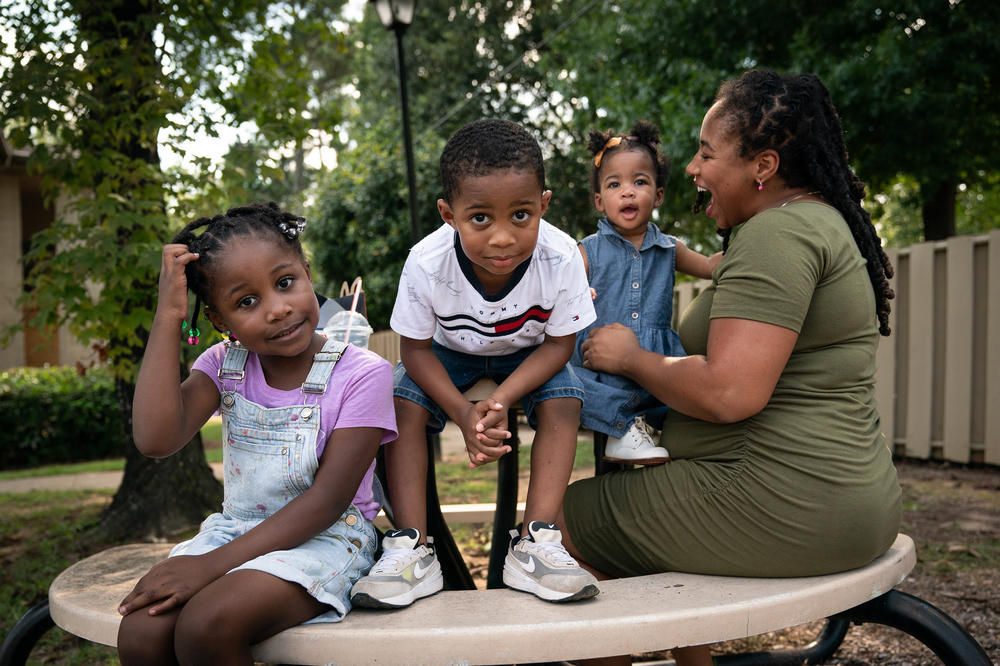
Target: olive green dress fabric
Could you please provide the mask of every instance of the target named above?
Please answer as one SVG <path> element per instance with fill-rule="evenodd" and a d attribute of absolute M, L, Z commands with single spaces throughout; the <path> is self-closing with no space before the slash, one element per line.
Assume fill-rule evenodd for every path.
<path fill-rule="evenodd" d="M 668 571 L 744 576 L 783 577 L 832 573 L 864 565 L 887 550 L 898 532 L 901 511 L 900 490 L 890 453 L 882 436 L 874 395 L 875 358 L 878 341 L 874 297 L 863 260 L 844 220 L 835 209 L 820 203 L 800 202 L 760 213 L 738 227 L 709 287 L 685 311 L 678 333 L 688 354 L 705 354 L 711 318 L 739 318 L 769 323 L 798 332 L 795 348 L 765 409 L 748 419 L 730 424 L 707 423 L 671 410 L 661 437 L 673 460 L 668 463 L 574 482 L 565 495 L 566 528 L 585 561 L 607 574 L 622 576 Z"/>

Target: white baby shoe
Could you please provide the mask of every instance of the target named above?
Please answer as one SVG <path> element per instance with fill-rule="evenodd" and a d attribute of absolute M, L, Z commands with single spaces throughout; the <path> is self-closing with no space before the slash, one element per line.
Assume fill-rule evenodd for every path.
<path fill-rule="evenodd" d="M 656 441 L 651 434 L 643 416 L 637 416 L 633 423 L 621 438 L 608 437 L 604 457 L 606 461 L 648 465 L 662 464 L 670 460 L 668 452 L 665 448 L 658 446 Z"/>

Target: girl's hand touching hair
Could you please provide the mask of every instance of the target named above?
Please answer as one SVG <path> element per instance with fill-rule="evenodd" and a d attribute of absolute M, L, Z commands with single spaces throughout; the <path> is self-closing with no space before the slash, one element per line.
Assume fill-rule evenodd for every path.
<path fill-rule="evenodd" d="M 159 278 L 159 288 L 157 314 L 162 315 L 180 322 L 186 318 L 188 309 L 187 282 L 185 272 L 186 265 L 198 259 L 199 254 L 190 252 L 187 246 L 182 244 L 166 244 L 163 249 L 161 270 Z"/>

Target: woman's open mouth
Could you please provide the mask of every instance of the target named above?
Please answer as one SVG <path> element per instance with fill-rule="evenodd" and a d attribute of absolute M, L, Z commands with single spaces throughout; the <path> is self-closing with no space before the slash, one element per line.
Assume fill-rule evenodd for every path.
<path fill-rule="evenodd" d="M 705 208 L 705 214 L 709 216 L 709 210 L 712 206 L 713 200 L 712 202 L 711 194 L 708 190 L 700 186 L 697 186 L 697 193 L 696 200 L 691 209 L 692 213 L 698 214 L 705 205 L 706 199 L 708 199 L 708 204 Z"/>

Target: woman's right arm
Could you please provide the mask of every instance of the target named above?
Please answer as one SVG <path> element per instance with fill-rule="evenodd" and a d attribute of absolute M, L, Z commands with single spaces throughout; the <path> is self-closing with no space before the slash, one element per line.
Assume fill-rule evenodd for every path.
<path fill-rule="evenodd" d="M 710 322 L 706 354 L 681 357 L 668 357 L 640 348 L 632 330 L 620 324 L 613 324 L 594 330 L 582 347 L 585 368 L 626 376 L 646 389 L 662 402 L 689 416 L 711 422 L 728 423 L 746 419 L 762 410 L 768 403 L 799 336 L 794 330 L 771 324 L 736 318 L 716 318 Z"/>
<path fill-rule="evenodd" d="M 203 372 L 192 372 L 182 385 L 180 378 L 180 364 L 181 324 L 187 313 L 187 288 L 184 267 L 199 256 L 183 245 L 171 244 L 164 246 L 159 284 L 159 296 L 157 306 L 136 384 L 133 406 L 133 432 L 135 443 L 140 452 L 149 457 L 167 457 L 182 448 L 208 419 L 218 406 L 218 388 Z"/>

